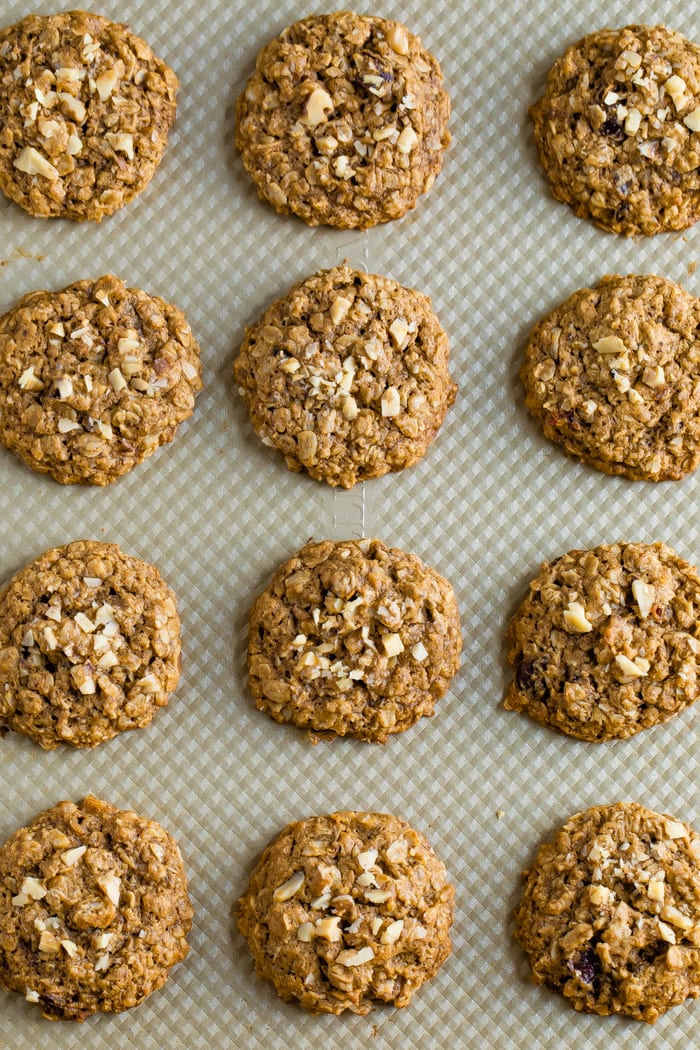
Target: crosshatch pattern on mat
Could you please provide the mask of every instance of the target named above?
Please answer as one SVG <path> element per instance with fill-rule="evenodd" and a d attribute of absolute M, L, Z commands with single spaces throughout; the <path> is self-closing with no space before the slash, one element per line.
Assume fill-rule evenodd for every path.
<path fill-rule="evenodd" d="M 500 706 L 508 682 L 504 628 L 543 559 L 612 540 L 666 541 L 692 562 L 700 561 L 699 475 L 657 486 L 605 477 L 566 458 L 527 416 L 517 375 L 524 341 L 537 319 L 575 290 L 609 272 L 657 272 L 700 294 L 700 228 L 636 243 L 601 233 L 552 199 L 536 161 L 526 109 L 542 90 L 549 65 L 570 43 L 595 28 L 660 19 L 689 36 L 700 35 L 700 1 L 657 8 L 612 2 L 604 12 L 591 0 L 522 3 L 396 2 L 358 11 L 402 19 L 440 60 L 453 101 L 452 143 L 435 186 L 403 220 L 362 233 L 311 228 L 262 204 L 233 150 L 233 108 L 261 46 L 297 18 L 342 6 L 294 0 L 105 3 L 92 8 L 131 25 L 179 75 L 179 111 L 163 160 L 146 192 L 101 225 L 35 220 L 1 200 L 0 311 L 33 288 L 55 288 L 108 271 L 183 308 L 203 349 L 205 388 L 174 441 L 106 490 L 62 488 L 0 451 L 3 527 L 0 578 L 5 579 L 44 549 L 82 537 L 109 540 L 156 564 L 178 595 L 183 625 L 183 676 L 169 704 L 144 731 L 124 734 L 93 751 L 45 753 L 15 733 L 1 741 L 0 834 L 3 838 L 56 800 L 94 794 L 160 821 L 182 845 L 195 911 L 190 955 L 163 987 L 132 1013 L 92 1018 L 81 1026 L 45 1022 L 19 997 L 0 992 L 1 1045 L 16 1050 L 87 1048 L 290 1050 L 426 1047 L 485 1048 L 543 1047 L 679 1050 L 694 1043 L 700 1002 L 672 1010 L 653 1027 L 575 1014 L 555 996 L 533 986 L 511 930 L 522 870 L 540 843 L 571 814 L 592 804 L 628 799 L 676 814 L 700 827 L 699 715 L 692 710 L 629 741 L 593 746 L 555 735 Z M 425 459 L 412 469 L 339 493 L 292 473 L 255 438 L 233 384 L 230 366 L 245 328 L 296 280 L 343 261 L 427 292 L 451 340 L 458 399 Z M 244 686 L 247 609 L 279 564 L 309 539 L 364 533 L 413 551 L 452 581 L 461 605 L 464 635 L 463 666 L 434 715 L 381 747 L 343 740 L 317 744 L 257 712 Z M 393 811 L 426 834 L 457 887 L 453 955 L 403 1012 L 381 1007 L 367 1017 L 313 1018 L 278 1000 L 270 986 L 255 977 L 246 947 L 235 930 L 231 910 L 263 848 L 288 821 L 345 807 Z M 14 1 L 2 7 L 5 25 L 31 9 Z"/>

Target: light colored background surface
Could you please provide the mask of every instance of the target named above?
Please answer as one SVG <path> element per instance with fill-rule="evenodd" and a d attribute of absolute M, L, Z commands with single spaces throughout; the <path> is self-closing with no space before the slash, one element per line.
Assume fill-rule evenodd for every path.
<path fill-rule="evenodd" d="M 0 312 L 34 287 L 56 287 L 109 271 L 182 307 L 203 346 L 206 388 L 175 442 L 105 491 L 62 486 L 32 473 L 0 449 L 1 579 L 47 548 L 79 538 L 103 538 L 156 563 L 178 594 L 184 626 L 184 674 L 174 699 L 147 730 L 124 735 L 91 752 L 46 752 L 14 733 L 0 743 L 0 840 L 56 800 L 94 794 L 162 821 L 178 838 L 188 867 L 195 912 L 191 954 L 164 987 L 134 1012 L 51 1026 L 18 997 L 0 991 L 1 1048 L 286 1048 L 535 1047 L 687 1048 L 696 1039 L 700 1003 L 672 1010 L 654 1026 L 576 1015 L 555 996 L 531 985 L 523 956 L 512 940 L 512 916 L 524 867 L 540 841 L 573 812 L 592 804 L 631 798 L 700 824 L 697 710 L 628 741 L 593 746 L 554 735 L 500 706 L 508 678 L 502 639 L 505 625 L 541 561 L 570 549 L 618 539 L 667 541 L 692 561 L 700 560 L 699 476 L 657 486 L 608 478 L 566 459 L 526 416 L 516 370 L 531 324 L 561 299 L 607 272 L 658 272 L 700 295 L 700 228 L 637 243 L 603 234 L 551 199 L 537 168 L 527 115 L 553 59 L 572 41 L 603 25 L 661 21 L 698 37 L 700 3 L 634 6 L 590 1 L 467 3 L 462 0 L 388 2 L 374 12 L 404 20 L 440 59 L 454 101 L 453 144 L 433 192 L 404 220 L 364 233 L 311 229 L 260 204 L 232 149 L 233 106 L 261 46 L 295 18 L 334 6 L 296 0 L 104 3 L 94 10 L 131 24 L 180 75 L 179 114 L 165 158 L 149 190 L 100 226 L 35 220 L 0 200 Z M 345 259 L 428 292 L 451 338 L 459 397 L 441 435 L 421 465 L 344 494 L 287 472 L 280 459 L 257 443 L 233 387 L 229 369 L 245 325 L 295 280 Z M 245 624 L 249 604 L 275 568 L 310 536 L 339 538 L 363 533 L 416 552 L 452 579 L 463 611 L 464 665 L 437 714 L 381 748 L 344 741 L 317 745 L 256 711 L 244 687 Z M 290 820 L 342 808 L 391 810 L 427 833 L 458 889 L 453 956 L 406 1010 L 376 1009 L 369 1017 L 314 1018 L 278 1000 L 270 986 L 255 977 L 245 944 L 234 930 L 230 910 L 263 846 Z M 30 9 L 4 0 L 1 20 L 8 25 Z"/>

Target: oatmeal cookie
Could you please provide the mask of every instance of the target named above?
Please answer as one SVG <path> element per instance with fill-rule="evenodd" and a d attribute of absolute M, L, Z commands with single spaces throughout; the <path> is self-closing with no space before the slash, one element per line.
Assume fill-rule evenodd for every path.
<path fill-rule="evenodd" d="M 381 813 L 340 812 L 289 824 L 263 854 L 251 878 L 246 894 L 238 902 L 238 927 L 249 944 L 258 975 L 272 981 L 279 996 L 314 1013 L 369 1013 L 375 1001 L 405 1007 L 417 989 L 436 973 L 451 951 L 449 931 L 453 916 L 454 889 L 447 881 L 446 871 L 423 836 L 395 816 Z"/>
<path fill-rule="evenodd" d="M 166 147 L 168 132 L 175 118 L 177 83 L 176 75 L 127 27 L 91 13 L 76 11 L 51 15 L 31 15 L 0 32 L 0 190 L 32 215 L 42 217 L 56 216 L 79 220 L 99 220 L 123 206 L 148 185 Z"/>
<path fill-rule="evenodd" d="M 248 332 L 234 365 L 234 375 L 249 412 L 253 426 L 264 443 L 281 451 L 291 471 L 305 470 L 315 479 L 348 489 L 357 482 L 411 466 L 420 460 L 437 434 L 457 392 L 449 374 L 449 342 L 426 296 L 384 277 L 367 274 L 343 265 L 314 275 L 296 284 L 286 296 L 274 303 Z"/>
<path fill-rule="evenodd" d="M 65 743 L 90 748 L 125 730 L 148 726 L 158 709 L 166 704 L 179 679 L 181 660 L 180 624 L 174 595 L 157 570 L 140 559 L 123 553 L 115 544 L 85 540 L 48 551 L 20 571 L 0 593 L 0 733 L 11 729 L 26 734 L 48 750 Z"/>
<path fill-rule="evenodd" d="M 250 616 L 248 655 L 249 685 L 257 706 L 279 722 L 287 722 L 319 732 L 353 736 L 362 740 L 384 743 L 390 734 L 404 731 L 423 716 L 431 716 L 457 670 L 462 643 L 456 598 L 449 583 L 415 556 L 373 540 L 309 543 L 278 569 L 270 585 L 256 600 Z"/>
<path fill-rule="evenodd" d="M 0 983 L 36 1004 L 46 1019 L 82 1021 L 96 1012 L 119 1012 L 136 1005 L 165 983 L 170 969 L 189 953 L 186 938 L 193 920 L 183 862 L 176 841 L 157 823 L 89 796 L 77 805 L 66 800 L 42 813 L 0 847 Z"/>
<path fill-rule="evenodd" d="M 651 481 L 677 480 L 696 468 L 700 455 L 700 301 L 669 280 L 651 275 L 612 276 L 604 277 L 596 287 L 580 289 L 535 326 L 526 347 L 521 374 L 527 407 L 542 425 L 545 436 L 563 447 L 567 453 L 606 473 Z"/>
<path fill-rule="evenodd" d="M 451 107 L 437 60 L 423 48 L 421 41 L 398 22 L 344 12 L 305 18 L 289 27 L 259 53 L 254 72 L 237 104 L 236 145 L 261 197 L 279 212 L 297 215 L 310 225 L 324 224 L 342 228 L 365 228 L 403 216 L 432 185 L 442 166 L 443 154 L 450 140 L 447 124 Z"/>
<path fill-rule="evenodd" d="M 192 414 L 195 395 L 202 387 L 199 347 L 182 312 L 162 299 L 124 285 L 117 277 L 109 276 L 78 282 L 58 292 L 38 291 L 29 294 L 0 319 L 0 441 L 37 472 L 50 474 L 57 482 L 106 485 L 134 467 L 163 444 L 172 441 L 179 424 Z"/>
<path fill-rule="evenodd" d="M 529 871 L 523 873 L 526 880 L 523 898 L 516 912 L 516 934 L 529 959 L 535 981 L 563 994 L 576 1010 L 604 1015 L 619 1014 L 652 1023 L 669 1008 L 700 995 L 700 836 L 685 823 L 632 802 L 594 807 L 572 817 L 549 843 L 542 844 Z"/>
<path fill-rule="evenodd" d="M 551 728 L 588 741 L 630 737 L 641 730 L 667 720 L 696 701 L 700 687 L 700 581 L 695 568 L 662 543 L 650 544 L 622 543 L 572 551 L 550 564 L 546 562 L 508 628 L 509 660 L 516 674 L 505 702 L 506 709 L 523 711 Z"/>
<path fill-rule="evenodd" d="M 545 92 L 531 110 L 536 146 L 554 197 L 571 205 L 578 216 L 591 219 L 605 230 L 630 236 L 685 229 L 700 217 L 700 47 L 664 26 L 633 25 L 592 33 L 570 47 L 552 67 Z"/>

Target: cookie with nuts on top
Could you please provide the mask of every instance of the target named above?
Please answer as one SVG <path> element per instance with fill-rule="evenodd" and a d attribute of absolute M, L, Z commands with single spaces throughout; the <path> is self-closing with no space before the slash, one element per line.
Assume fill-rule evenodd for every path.
<path fill-rule="evenodd" d="M 320 16 L 314 15 L 293 24 L 259 53 L 255 70 L 237 104 L 236 145 L 262 199 L 270 203 L 278 212 L 297 215 L 310 225 L 324 224 L 342 228 L 365 228 L 403 216 L 431 187 L 442 166 L 443 154 L 450 140 L 447 124 L 451 107 L 438 62 L 401 23 L 344 11 Z"/>
<path fill-rule="evenodd" d="M 179 424 L 192 414 L 196 394 L 201 387 L 200 349 L 182 312 L 158 297 L 124 285 L 118 278 L 108 275 L 95 280 L 80 281 L 60 291 L 37 291 L 29 294 L 0 319 L 0 442 L 16 453 L 29 467 L 64 484 L 83 483 L 106 485 L 133 468 L 162 445 L 172 440 Z"/>
<path fill-rule="evenodd" d="M 64 743 L 79 747 L 92 747 L 124 731 L 148 726 L 159 708 L 165 706 L 179 679 L 181 663 L 180 622 L 173 593 L 156 568 L 110 544 L 98 541 L 78 541 L 48 551 L 18 572 L 0 593 L 0 733 L 11 729 L 29 736 L 47 750 Z"/>
<path fill-rule="evenodd" d="M 453 589 L 445 579 L 415 556 L 375 540 L 310 542 L 277 570 L 269 586 L 256 598 L 250 617 L 248 653 L 249 686 L 258 707 L 279 722 L 290 722 L 316 733 L 353 736 L 361 740 L 384 743 L 390 735 L 411 727 L 420 717 L 431 716 L 458 668 L 462 644 L 459 614 Z"/>
<path fill-rule="evenodd" d="M 588 550 L 573 550 L 551 563 L 545 563 L 508 627 L 509 660 L 516 674 L 505 701 L 506 709 L 524 712 L 550 728 L 590 742 L 627 737 L 669 719 L 695 702 L 700 692 L 700 579 L 695 568 L 664 544 L 617 543 Z"/>
<path fill-rule="evenodd" d="M 148 185 L 162 157 L 176 110 L 177 77 L 129 27 L 88 12 L 73 11 L 50 15 L 30 15 L 11 27 L 0 30 L 0 190 L 32 215 L 98 221 L 124 205 Z"/>
<path fill-rule="evenodd" d="M 254 427 L 264 444 L 280 450 L 290 470 L 305 471 L 318 480 L 349 489 L 357 482 L 409 467 L 420 460 L 437 434 L 457 393 L 449 373 L 449 342 L 428 297 L 387 278 L 356 271 L 345 265 L 316 274 L 298 283 L 250 328 L 234 363 L 234 375 Z"/>
<path fill-rule="evenodd" d="M 580 289 L 536 325 L 526 346 L 520 375 L 524 385 L 526 405 L 541 424 L 545 435 L 569 454 L 606 473 L 650 481 L 677 480 L 696 468 L 700 456 L 700 300 L 669 280 L 651 275 L 612 276 L 604 277 L 596 287 Z"/>
<path fill-rule="evenodd" d="M 250 946 L 258 975 L 272 981 L 279 996 L 314 1013 L 340 1014 L 346 1009 L 358 1014 L 367 1014 L 376 1002 L 405 1007 L 417 989 L 436 973 L 451 951 L 449 932 L 453 917 L 454 888 L 448 883 L 445 868 L 424 837 L 399 818 L 385 813 L 339 812 L 289 824 L 261 856 L 244 895 L 238 902 L 238 927 Z"/>
<path fill-rule="evenodd" d="M 0 984 L 22 995 L 48 1019 L 81 1021 L 98 1012 L 118 1012 L 135 1006 L 164 984 L 172 967 L 188 955 L 187 935 L 192 924 L 192 910 L 182 858 L 175 839 L 158 823 L 88 796 L 80 804 L 64 801 L 43 812 L 0 847 Z"/>
<path fill-rule="evenodd" d="M 590 34 L 572 46 L 553 64 L 544 94 L 531 109 L 536 146 L 554 198 L 569 204 L 579 216 L 588 218 L 607 231 L 629 235 L 647 235 L 686 228 L 700 218 L 700 46 L 662 26 L 631 25 L 621 29 L 608 29 Z"/>
<path fill-rule="evenodd" d="M 685 823 L 632 802 L 593 807 L 570 818 L 550 842 L 542 844 L 525 878 L 524 894 L 516 913 L 516 935 L 529 958 L 534 980 L 562 994 L 576 1010 L 603 1015 L 617 1014 L 652 1023 L 668 1009 L 700 995 L 700 836 Z"/>

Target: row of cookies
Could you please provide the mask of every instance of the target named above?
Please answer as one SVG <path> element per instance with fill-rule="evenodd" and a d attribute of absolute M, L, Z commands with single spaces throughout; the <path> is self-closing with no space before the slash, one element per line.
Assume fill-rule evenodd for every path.
<path fill-rule="evenodd" d="M 298 21 L 263 49 L 237 107 L 236 144 L 261 196 L 281 212 L 298 215 L 311 225 L 322 223 L 343 228 L 364 228 L 403 216 L 431 186 L 442 165 L 442 155 L 451 138 L 446 126 L 451 106 L 437 61 L 402 24 L 380 18 L 340 12 Z M 76 11 L 53 15 L 32 15 L 0 32 L 0 110 L 3 120 L 0 154 L 0 190 L 32 215 L 98 221 L 128 202 L 148 184 L 163 154 L 176 109 L 177 76 L 130 28 L 91 13 Z"/>
<path fill-rule="evenodd" d="M 117 1012 L 137 1005 L 165 982 L 172 967 L 186 958 L 193 915 L 182 858 L 175 839 L 158 823 L 89 796 L 79 803 L 60 802 L 14 833 L 0 849 L 0 981 L 50 1018 L 81 1021 L 97 1012 Z M 392 814 L 345 811 L 288 824 L 263 853 L 237 906 L 238 927 L 248 942 L 259 975 L 271 981 L 280 997 L 315 1013 L 368 1012 L 377 1001 L 403 1007 L 449 956 L 454 893 L 443 866 L 424 837 Z M 516 915 L 517 935 L 529 957 L 535 979 L 562 993 L 578 1010 L 622 1014 L 650 1022 L 699 991 L 700 893 L 700 836 L 684 822 L 631 802 L 593 807 L 572 817 L 534 859 Z"/>

